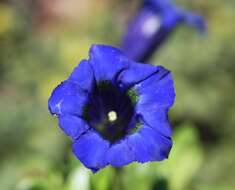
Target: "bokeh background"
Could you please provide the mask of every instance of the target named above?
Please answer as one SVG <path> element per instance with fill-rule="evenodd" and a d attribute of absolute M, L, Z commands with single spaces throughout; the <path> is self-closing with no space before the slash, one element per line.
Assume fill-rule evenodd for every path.
<path fill-rule="evenodd" d="M 0 190 L 98 190 L 115 189 L 115 173 L 111 167 L 107 167 L 94 175 L 88 169 L 84 168 L 71 152 L 71 142 L 57 126 L 57 120 L 50 115 L 47 108 L 47 101 L 53 88 L 68 76 L 71 71 L 81 59 L 87 57 L 90 45 L 94 43 L 110 44 L 118 46 L 129 19 L 135 14 L 141 2 L 136 0 L 0 0 Z M 235 0 L 178 0 L 177 2 L 189 10 L 194 10 L 204 16 L 208 25 L 208 32 L 203 35 L 198 35 L 196 31 L 186 26 L 178 27 L 163 46 L 156 52 L 150 62 L 154 64 L 159 64 L 168 68 L 173 72 L 177 96 L 175 104 L 170 113 L 170 117 L 174 130 L 174 145 L 168 160 L 161 162 L 142 164 L 133 163 L 123 168 L 121 179 L 125 190 L 235 190 L 235 38 Z"/>

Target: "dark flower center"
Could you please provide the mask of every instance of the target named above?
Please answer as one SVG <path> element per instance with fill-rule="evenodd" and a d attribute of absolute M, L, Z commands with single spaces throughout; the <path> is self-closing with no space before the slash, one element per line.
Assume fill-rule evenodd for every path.
<path fill-rule="evenodd" d="M 88 122 L 90 126 L 99 132 L 103 138 L 108 140 L 112 143 L 122 138 L 127 134 L 131 127 L 135 125 L 133 117 L 134 113 L 133 101 L 130 96 L 128 92 L 123 92 L 117 87 L 116 87 L 109 82 L 103 81 L 98 84 L 95 88 L 90 96 L 89 103 L 86 108 L 84 114 L 85 118 Z"/>

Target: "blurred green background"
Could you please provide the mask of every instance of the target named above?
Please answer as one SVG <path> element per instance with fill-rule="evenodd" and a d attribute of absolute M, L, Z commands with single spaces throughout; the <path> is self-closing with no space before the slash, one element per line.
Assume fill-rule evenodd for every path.
<path fill-rule="evenodd" d="M 107 167 L 94 175 L 80 164 L 71 153 L 71 142 L 57 126 L 57 120 L 50 115 L 47 108 L 47 101 L 53 88 L 68 76 L 71 71 L 82 58 L 86 58 L 89 47 L 94 43 L 100 43 L 118 45 L 128 20 L 132 17 L 140 4 L 139 0 L 19 0 L 0 0 L 0 190 L 96 190 L 115 189 L 115 173 L 111 167 Z M 197 11 L 204 16 L 208 24 L 207 34 L 199 35 L 191 28 L 184 26 L 179 27 L 164 45 L 153 57 L 150 63 L 163 65 L 173 71 L 177 96 L 176 102 L 170 113 L 170 118 L 174 128 L 174 145 L 168 160 L 161 162 L 141 164 L 134 163 L 124 167 L 121 177 L 123 189 L 152 190 L 235 190 L 235 184 L 235 62 L 235 0 L 178 0 L 177 2 L 188 9 Z"/>

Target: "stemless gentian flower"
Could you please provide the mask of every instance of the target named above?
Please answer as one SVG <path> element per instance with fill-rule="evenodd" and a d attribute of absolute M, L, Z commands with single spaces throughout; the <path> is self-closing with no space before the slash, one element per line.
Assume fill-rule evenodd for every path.
<path fill-rule="evenodd" d="M 64 132 L 73 140 L 73 151 L 77 158 L 88 168 L 95 172 L 109 164 L 115 167 L 121 167 L 135 161 L 143 163 L 150 161 L 159 161 L 167 158 L 172 145 L 170 124 L 168 120 L 168 110 L 173 104 L 175 95 L 171 73 L 163 67 L 137 63 L 130 60 L 126 57 L 117 49 L 109 46 L 101 45 L 93 45 L 90 50 L 90 55 L 89 60 L 83 60 L 74 70 L 67 80 L 61 83 L 53 92 L 49 100 L 49 109 L 52 114 L 57 116 L 59 120 L 59 125 Z"/>
<path fill-rule="evenodd" d="M 183 10 L 182 8 L 175 5 L 169 0 L 145 0 L 142 7 L 140 9 L 137 14 L 131 22 L 125 34 L 121 44 L 120 49 L 130 58 L 136 61 L 144 62 L 148 60 L 156 49 L 160 47 L 165 41 L 169 36 L 174 29 L 181 23 L 185 23 L 196 28 L 198 31 L 202 32 L 206 29 L 206 25 L 202 17 L 196 14 Z"/>

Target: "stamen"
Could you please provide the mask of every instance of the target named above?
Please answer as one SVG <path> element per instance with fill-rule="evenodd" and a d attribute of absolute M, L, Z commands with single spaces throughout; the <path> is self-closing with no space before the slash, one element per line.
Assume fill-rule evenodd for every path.
<path fill-rule="evenodd" d="M 115 111 L 112 111 L 108 112 L 107 116 L 108 114 L 108 120 L 111 122 L 113 122 L 117 120 L 117 113 Z"/>

